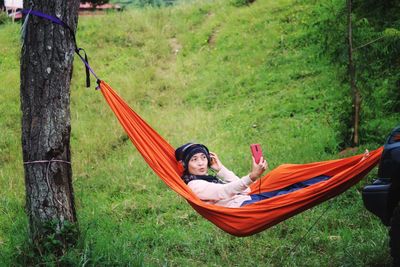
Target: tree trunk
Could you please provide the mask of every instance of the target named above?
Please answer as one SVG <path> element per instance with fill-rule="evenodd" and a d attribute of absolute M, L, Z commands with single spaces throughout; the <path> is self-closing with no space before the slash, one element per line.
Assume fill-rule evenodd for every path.
<path fill-rule="evenodd" d="M 356 82 L 356 70 L 355 65 L 353 59 L 353 54 L 352 31 L 352 19 L 351 15 L 352 9 L 352 0 L 347 0 L 348 22 L 348 52 L 349 64 L 348 64 L 350 80 L 350 84 L 352 95 L 353 119 L 353 128 L 352 145 L 356 147 L 359 143 L 359 128 L 360 120 L 361 98 L 360 92 L 357 87 Z"/>
<path fill-rule="evenodd" d="M 29 217 L 30 232 L 32 240 L 41 253 L 41 245 L 49 239 L 56 239 L 55 244 L 60 244 L 59 248 L 55 248 L 57 254 L 62 254 L 70 241 L 77 235 L 77 231 L 72 231 L 71 225 L 75 227 L 77 222 L 72 184 L 72 174 L 70 148 L 70 84 L 75 44 L 69 30 L 59 25 L 30 14 L 27 26 L 25 38 L 21 52 L 21 67 L 20 71 L 21 85 L 20 89 L 22 120 L 22 145 L 25 175 L 26 195 L 26 210 Z M 75 0 L 64 1 L 60 0 L 34 0 L 34 10 L 59 18 L 66 23 L 75 31 L 77 26 L 79 1 Z M 28 1 L 24 1 L 25 8 L 29 10 Z"/>

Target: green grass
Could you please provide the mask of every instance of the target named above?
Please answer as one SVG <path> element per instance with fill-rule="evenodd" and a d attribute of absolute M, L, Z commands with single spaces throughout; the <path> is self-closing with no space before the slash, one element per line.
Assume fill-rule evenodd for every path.
<path fill-rule="evenodd" d="M 224 164 L 240 175 L 246 174 L 250 167 L 249 143 L 262 143 L 271 168 L 283 163 L 301 163 L 337 158 L 339 146 L 337 113 L 342 112 L 346 92 L 335 73 L 339 70 L 325 58 L 316 56 L 315 45 L 295 42 L 306 33 L 307 14 L 314 8 L 312 1 L 282 1 L 258 1 L 249 7 L 235 7 L 228 1 L 204 1 L 162 9 L 142 9 L 91 17 L 80 17 L 77 39 L 79 46 L 84 47 L 97 74 L 106 81 L 146 120 L 175 147 L 189 141 L 202 142 L 218 153 Z M 82 266 L 239 266 L 361 266 L 388 265 L 390 261 L 386 228 L 363 207 L 360 192 L 365 180 L 340 196 L 251 237 L 239 238 L 228 235 L 201 217 L 181 198 L 166 186 L 151 170 L 133 147 L 99 92 L 84 88 L 84 72 L 82 64 L 75 58 L 71 95 L 73 181 L 79 222 L 82 235 L 78 245 L 61 260 L 63 265 Z M 31 262 L 50 266 L 57 265 L 51 257 L 35 258 L 27 250 L 27 220 L 24 210 L 24 184 L 20 143 L 19 78 L 19 25 L 0 25 L 0 204 L 0 263 L 5 266 L 23 266 Z M 302 236 L 324 212 L 319 222 L 303 241 Z M 376 148 L 379 144 L 368 144 L 358 149 Z"/>

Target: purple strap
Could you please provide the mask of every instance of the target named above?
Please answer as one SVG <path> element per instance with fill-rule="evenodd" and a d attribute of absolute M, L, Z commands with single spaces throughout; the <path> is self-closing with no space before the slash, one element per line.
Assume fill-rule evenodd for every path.
<path fill-rule="evenodd" d="M 96 79 L 98 83 L 100 80 L 94 71 L 90 66 L 88 60 L 85 50 L 81 48 L 79 48 L 74 52 L 76 52 L 82 61 L 85 65 L 86 66 L 87 84 L 89 84 L 88 88 L 90 85 L 90 80 L 87 79 L 91 76 L 88 73 L 89 70 Z M 80 53 L 80 51 L 83 51 L 84 53 L 85 58 L 84 59 Z"/>
<path fill-rule="evenodd" d="M 38 11 L 32 10 L 31 10 L 24 9 L 20 11 L 24 14 L 31 14 L 51 21 L 54 23 L 58 24 L 67 28 L 71 28 L 68 25 L 59 19 L 55 17 L 42 13 Z"/>
<path fill-rule="evenodd" d="M 93 74 L 93 75 L 96 79 L 98 84 L 99 84 L 100 80 L 89 64 L 87 55 L 84 49 L 80 48 L 78 48 L 76 40 L 74 31 L 70 28 L 68 24 L 67 24 L 61 20 L 53 16 L 46 14 L 40 12 L 35 10 L 29 9 L 31 10 L 24 9 L 20 11 L 22 12 L 22 13 L 27 15 L 31 14 L 41 18 L 49 20 L 54 23 L 62 26 L 68 29 L 70 32 L 73 38 L 75 46 L 75 51 L 84 64 L 85 65 L 86 73 L 86 81 L 87 87 L 90 87 L 90 76 L 89 72 Z M 80 54 L 80 50 L 84 52 L 84 57 Z"/>

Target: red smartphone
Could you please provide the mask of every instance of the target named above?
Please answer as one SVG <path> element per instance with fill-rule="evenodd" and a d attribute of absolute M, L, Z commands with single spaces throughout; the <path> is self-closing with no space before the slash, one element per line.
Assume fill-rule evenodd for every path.
<path fill-rule="evenodd" d="M 250 146 L 252 154 L 254 158 L 256 163 L 258 164 L 260 162 L 260 158 L 264 155 L 262 155 L 262 150 L 260 144 L 251 144 Z"/>

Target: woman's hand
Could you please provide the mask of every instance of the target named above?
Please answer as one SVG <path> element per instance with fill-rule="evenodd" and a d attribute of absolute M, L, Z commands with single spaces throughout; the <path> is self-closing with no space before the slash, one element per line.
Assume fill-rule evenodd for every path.
<path fill-rule="evenodd" d="M 218 172 L 220 171 L 223 165 L 222 164 L 218 157 L 214 152 L 210 152 L 210 156 L 211 160 L 210 167 L 214 170 Z"/>
<path fill-rule="evenodd" d="M 261 157 L 259 162 L 258 165 L 255 161 L 254 157 L 252 157 L 253 162 L 251 174 L 250 172 L 249 176 L 252 181 L 256 181 L 268 167 L 268 163 L 266 161 L 263 157 Z"/>

